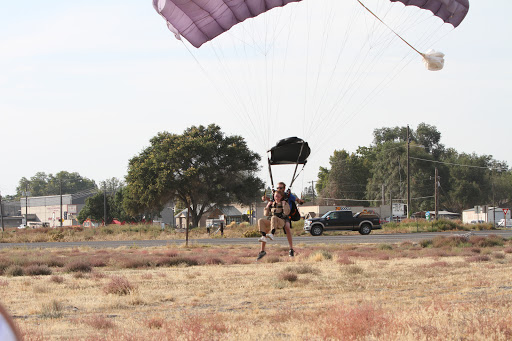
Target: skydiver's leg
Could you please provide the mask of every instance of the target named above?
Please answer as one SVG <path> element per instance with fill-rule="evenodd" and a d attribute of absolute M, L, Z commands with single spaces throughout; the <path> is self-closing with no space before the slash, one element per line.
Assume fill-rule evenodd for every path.
<path fill-rule="evenodd" d="M 284 228 L 284 229 L 289 245 L 290 249 L 293 250 L 293 246 L 292 237 L 290 226 L 290 221 L 288 220 L 287 219 Z"/>
<path fill-rule="evenodd" d="M 264 218 L 260 218 L 258 221 L 258 226 L 259 230 L 262 235 L 262 237 L 266 237 L 266 235 L 270 230 L 271 226 L 271 222 L 268 219 Z M 264 251 L 265 249 L 266 243 L 265 241 L 261 241 L 261 251 Z"/>

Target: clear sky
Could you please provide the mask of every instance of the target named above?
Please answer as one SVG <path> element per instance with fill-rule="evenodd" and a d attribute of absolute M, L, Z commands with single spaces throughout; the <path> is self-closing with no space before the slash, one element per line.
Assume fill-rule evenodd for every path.
<path fill-rule="evenodd" d="M 113 177 L 123 179 L 127 172 L 128 160 L 148 146 L 150 138 L 162 131 L 180 133 L 192 125 L 216 123 L 228 134 L 239 134 L 247 138 L 250 147 L 262 155 L 279 138 L 303 134 L 290 128 L 289 132 L 267 134 L 268 141 L 259 146 L 253 129 L 275 129 L 271 119 L 249 112 L 246 118 L 228 105 L 238 95 L 219 92 L 206 78 L 215 77 L 213 71 L 205 76 L 201 68 L 217 68 L 204 59 L 200 68 L 184 45 L 173 37 L 149 1 L 91 0 L 86 2 L 30 1 L 1 1 L 0 6 L 0 136 L 1 140 L 0 190 L 3 195 L 14 194 L 21 177 L 31 178 L 37 172 L 56 173 L 60 171 L 76 172 L 97 182 Z M 512 23 L 509 19 L 512 3 L 505 0 L 483 1 L 472 0 L 468 16 L 462 24 L 432 47 L 446 53 L 446 68 L 439 72 L 426 71 L 419 58 L 411 60 L 362 110 L 345 113 L 330 121 L 316 120 L 306 114 L 294 115 L 295 111 L 283 101 L 276 113 L 302 122 L 302 127 L 321 127 L 311 132 L 314 157 L 307 166 L 296 190 L 315 179 L 320 165 L 328 168 L 328 158 L 337 148 L 354 152 L 357 147 L 370 145 L 374 128 L 409 125 L 414 129 L 421 121 L 436 126 L 442 134 L 442 143 L 461 152 L 491 155 L 512 165 L 511 136 L 512 79 L 511 52 Z M 315 102 L 302 88 L 299 102 Z M 370 76 L 378 78 L 381 70 L 377 67 Z M 262 161 L 262 178 L 266 179 L 265 165 Z M 322 39 L 334 45 L 336 40 Z M 285 180 L 292 175 L 278 175 Z"/>

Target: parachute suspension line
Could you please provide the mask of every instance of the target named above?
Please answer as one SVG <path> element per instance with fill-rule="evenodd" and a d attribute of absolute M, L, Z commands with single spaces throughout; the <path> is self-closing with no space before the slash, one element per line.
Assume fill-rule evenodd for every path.
<path fill-rule="evenodd" d="M 290 182 L 289 188 L 291 188 L 296 178 L 296 174 L 300 159 L 300 158 L 302 155 L 303 150 L 305 142 L 303 141 L 301 145 L 301 148 L 298 154 L 295 167 L 294 173 L 292 177 L 291 184 Z M 306 161 L 304 162 L 303 167 L 304 169 Z"/>
<path fill-rule="evenodd" d="M 251 115 L 248 110 L 246 104 L 239 99 L 243 97 L 240 94 L 240 89 L 233 85 L 235 83 L 232 79 L 232 75 L 229 69 L 225 65 L 223 61 L 225 58 L 221 57 L 222 49 L 217 49 L 214 42 L 210 42 L 211 49 L 217 59 L 218 64 L 221 66 L 222 72 L 225 76 L 226 80 L 225 81 L 226 86 L 235 94 L 234 99 L 236 103 L 233 110 L 233 104 L 229 101 L 226 100 L 230 107 L 232 112 L 237 116 L 239 120 L 243 121 L 245 117 L 249 121 L 253 129 L 248 129 L 244 125 L 243 129 L 247 131 L 248 130 L 255 140 L 255 141 L 259 141 L 257 134 L 258 130 L 255 125 L 251 118 Z M 238 106 L 241 110 L 237 110 Z M 224 94 L 220 91 L 224 97 L 225 98 Z"/>
<path fill-rule="evenodd" d="M 332 88 L 332 85 L 335 79 L 337 69 L 343 56 L 347 46 L 349 39 L 350 34 L 353 29 L 353 24 L 357 21 L 357 17 L 355 15 L 350 17 L 350 19 L 347 24 L 347 29 L 343 31 L 345 32 L 342 43 L 336 56 L 336 60 L 329 74 L 330 74 L 327 84 L 324 88 L 321 100 L 316 109 L 311 120 L 313 122 L 317 121 L 321 121 L 325 115 L 320 114 L 321 108 L 325 102 L 328 98 L 328 90 Z M 316 129 L 311 125 L 308 131 L 304 136 L 309 138 Z"/>
<path fill-rule="evenodd" d="M 379 21 L 392 32 L 400 39 L 411 48 L 423 57 L 425 57 L 425 54 L 419 51 L 409 43 L 403 38 L 395 31 L 383 21 L 374 13 L 359 0 L 357 0 L 361 5 L 362 6 Z"/>
<path fill-rule="evenodd" d="M 223 92 L 216 86 L 214 81 L 212 80 L 211 76 L 207 71 L 202 65 L 194 54 L 183 40 L 180 40 L 180 41 L 193 59 L 196 63 L 201 71 L 208 80 L 213 86 L 213 87 L 230 107 L 232 112 L 234 112 L 239 118 L 240 119 L 241 118 L 238 113 L 238 111 L 233 109 L 233 107 L 232 103 L 228 100 Z M 254 133 L 255 129 L 254 125 L 250 119 L 250 115 L 248 115 L 249 119 L 250 122 L 254 129 L 252 130 L 249 129 L 249 133 L 255 134 Z"/>
<path fill-rule="evenodd" d="M 326 2 L 325 8 L 323 13 L 324 17 L 322 19 L 325 24 L 323 27 L 323 31 L 321 35 L 324 38 L 320 47 L 321 54 L 317 64 L 318 66 L 314 88 L 312 92 L 312 96 L 313 100 L 312 110 L 316 108 L 315 112 L 317 112 L 321 102 L 321 99 L 319 104 L 317 98 L 317 93 L 319 88 L 320 76 L 322 74 L 322 70 L 327 63 L 325 61 L 327 57 L 328 46 L 328 42 L 330 35 L 331 28 L 333 23 L 334 15 L 335 11 L 330 7 L 328 7 Z M 331 4 L 331 2 L 328 3 Z M 325 88 L 324 91 L 325 94 Z"/>

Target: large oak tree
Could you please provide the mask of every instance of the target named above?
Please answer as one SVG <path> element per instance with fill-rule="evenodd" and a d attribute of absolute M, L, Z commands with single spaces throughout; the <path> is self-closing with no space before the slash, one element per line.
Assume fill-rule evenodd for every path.
<path fill-rule="evenodd" d="M 236 202 L 248 204 L 254 201 L 258 195 L 258 191 L 263 185 L 261 180 L 255 176 L 258 167 L 259 155 L 249 150 L 243 138 L 239 136 L 225 136 L 217 125 L 212 124 L 207 127 L 201 126 L 188 128 L 181 135 L 164 132 L 159 133 L 150 140 L 150 146 L 129 161 L 129 167 L 126 182 L 127 186 L 124 201 L 125 208 L 131 214 L 159 212 L 166 203 L 177 200 L 190 207 L 192 223 L 197 226 L 201 217 L 209 208 Z"/>

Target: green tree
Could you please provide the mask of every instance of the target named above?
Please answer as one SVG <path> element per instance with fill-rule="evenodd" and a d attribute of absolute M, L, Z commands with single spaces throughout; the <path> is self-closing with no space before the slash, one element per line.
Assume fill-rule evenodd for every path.
<path fill-rule="evenodd" d="M 324 198 L 347 199 L 354 199 L 359 200 L 366 199 L 366 187 L 370 174 L 370 164 L 365 157 L 357 153 L 350 154 L 344 150 L 339 151 L 334 151 L 334 153 L 330 158 L 330 170 L 323 168 L 320 169 L 319 177 L 320 189 L 320 196 Z M 366 204 L 363 202 L 356 202 L 345 201 L 342 203 L 346 205 L 355 204 Z"/>
<path fill-rule="evenodd" d="M 197 226 L 202 215 L 210 208 L 216 205 L 223 205 L 235 202 L 246 204 L 253 202 L 260 194 L 259 189 L 263 187 L 262 181 L 254 175 L 258 168 L 259 155 L 250 151 L 241 136 L 225 136 L 217 125 L 212 124 L 207 127 L 201 126 L 188 128 L 181 135 L 162 132 L 150 140 L 150 146 L 129 161 L 129 167 L 126 179 L 127 186 L 124 201 L 125 210 L 133 215 L 148 212 L 159 212 L 165 204 L 172 200 L 179 200 L 191 209 L 192 225 Z"/>
<path fill-rule="evenodd" d="M 86 202 L 84 206 L 78 214 L 77 219 L 80 223 L 82 223 L 89 218 L 96 221 L 103 221 L 104 219 L 105 200 L 103 191 L 98 191 L 96 194 L 86 199 Z M 110 198 L 106 202 L 107 216 L 106 225 L 112 221 L 111 208 L 111 202 Z"/>
<path fill-rule="evenodd" d="M 24 196 L 25 191 L 27 188 L 31 196 L 37 196 L 56 195 L 60 194 L 62 188 L 62 194 L 73 194 L 84 190 L 88 190 L 97 188 L 95 181 L 82 176 L 76 172 L 71 173 L 66 171 L 62 171 L 54 175 L 41 172 L 37 172 L 34 176 L 29 179 L 24 177 L 20 179 L 19 184 L 16 190 L 18 197 Z"/>

